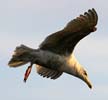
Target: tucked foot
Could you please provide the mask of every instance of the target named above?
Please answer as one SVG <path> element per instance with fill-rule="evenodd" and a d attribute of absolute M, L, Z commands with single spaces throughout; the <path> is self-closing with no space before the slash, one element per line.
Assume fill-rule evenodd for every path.
<path fill-rule="evenodd" d="M 24 81 L 25 83 L 28 78 L 31 72 L 32 67 L 32 63 L 30 66 L 29 65 L 25 73 L 24 77 Z"/>

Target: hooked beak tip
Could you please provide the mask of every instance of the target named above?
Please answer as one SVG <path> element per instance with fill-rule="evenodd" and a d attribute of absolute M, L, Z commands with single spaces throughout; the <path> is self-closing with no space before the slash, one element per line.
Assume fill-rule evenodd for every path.
<path fill-rule="evenodd" d="M 89 88 L 92 89 L 92 85 L 88 78 L 86 78 L 85 81 Z"/>
<path fill-rule="evenodd" d="M 92 85 L 90 84 L 88 84 L 88 86 L 91 90 L 92 89 Z"/>

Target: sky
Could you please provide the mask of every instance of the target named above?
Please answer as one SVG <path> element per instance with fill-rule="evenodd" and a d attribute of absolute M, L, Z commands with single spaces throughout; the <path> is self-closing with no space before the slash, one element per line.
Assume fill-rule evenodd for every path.
<path fill-rule="evenodd" d="M 108 0 L 0 0 L 0 56 L 0 99 L 3 100 L 44 100 L 67 100 L 65 99 L 72 100 L 72 99 L 79 100 L 97 100 L 95 99 L 102 100 L 108 100 L 108 44 L 108 30 L 107 26 L 108 12 L 107 14 L 108 6 Z M 56 80 L 52 80 L 43 78 L 37 74 L 34 66 L 29 78 L 25 84 L 23 81 L 24 74 L 28 65 L 25 65 L 18 68 L 9 68 L 8 63 L 14 50 L 16 46 L 23 44 L 33 48 L 38 48 L 38 46 L 44 39 L 48 35 L 57 31 L 61 29 L 71 20 L 82 14 L 86 11 L 94 7 L 98 14 L 99 20 L 98 19 L 97 31 L 91 34 L 82 40 L 77 45 L 74 51 L 75 55 L 78 60 L 87 70 L 90 79 L 93 85 L 93 89 L 91 91 L 84 82 L 79 79 L 67 74 L 63 74 L 61 77 Z"/>

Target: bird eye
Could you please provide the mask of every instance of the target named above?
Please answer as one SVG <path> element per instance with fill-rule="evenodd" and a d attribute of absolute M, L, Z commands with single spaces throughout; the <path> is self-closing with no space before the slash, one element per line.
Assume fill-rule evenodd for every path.
<path fill-rule="evenodd" d="M 84 75 L 88 76 L 87 75 L 87 72 L 85 71 L 84 70 Z"/>

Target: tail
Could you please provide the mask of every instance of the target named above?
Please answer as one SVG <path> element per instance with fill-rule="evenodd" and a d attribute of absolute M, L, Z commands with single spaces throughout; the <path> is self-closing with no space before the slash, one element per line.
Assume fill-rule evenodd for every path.
<path fill-rule="evenodd" d="M 12 56 L 12 57 L 9 62 L 8 65 L 11 67 L 17 67 L 25 64 L 29 62 L 30 62 L 31 57 L 30 54 L 33 50 L 34 51 L 35 50 L 24 45 L 22 45 L 15 48 L 17 49 L 15 50 L 13 55 Z"/>

